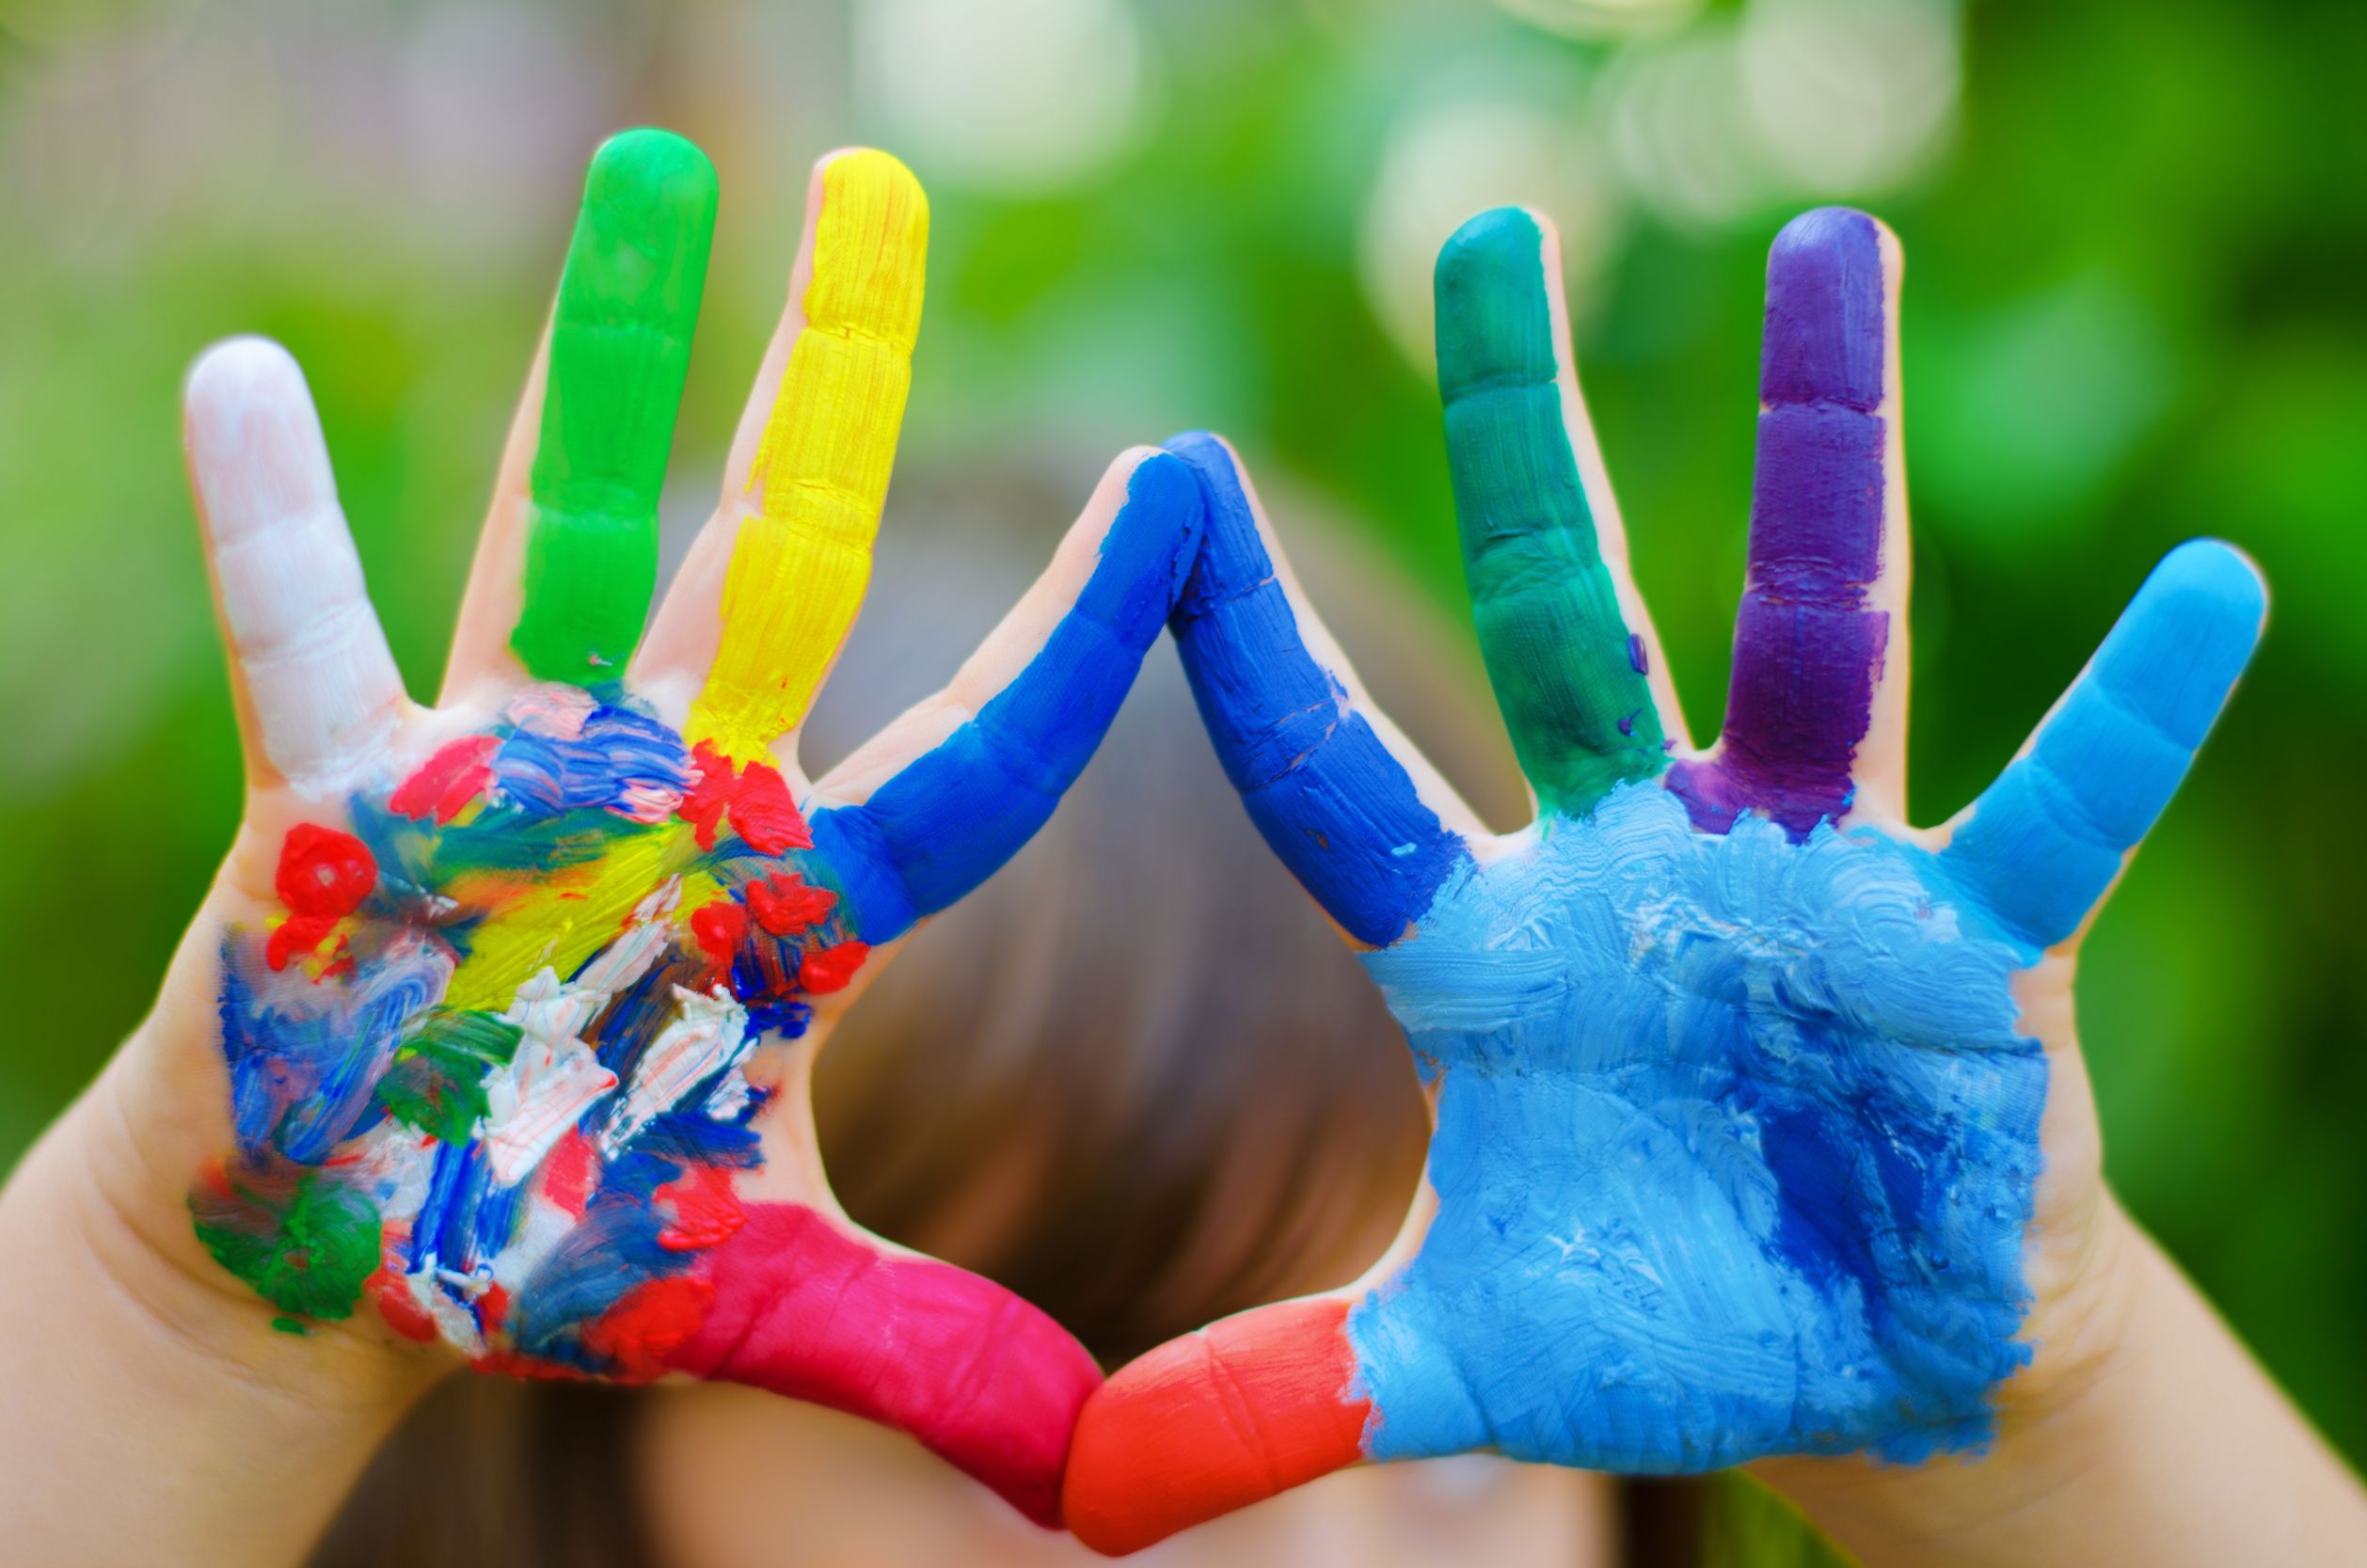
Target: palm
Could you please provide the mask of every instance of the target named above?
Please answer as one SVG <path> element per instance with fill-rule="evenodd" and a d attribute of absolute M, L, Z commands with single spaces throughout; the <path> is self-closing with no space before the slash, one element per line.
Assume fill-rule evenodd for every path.
<path fill-rule="evenodd" d="M 865 916 L 848 895 L 864 868 L 820 852 L 778 770 L 691 746 L 625 691 L 548 683 L 520 688 L 496 721 L 430 750 L 397 781 L 351 790 L 339 812 L 314 812 L 281 834 L 268 918 L 226 938 L 219 1006 L 239 1153 L 192 1200 L 208 1248 L 292 1315 L 337 1319 L 368 1289 L 386 1321 L 415 1338 L 443 1338 L 475 1358 L 642 1379 L 689 1355 L 716 1297 L 709 1254 L 748 1225 L 739 1179 L 761 1167 L 760 1112 L 782 1092 L 775 1057 L 755 1052 L 805 1035 L 815 1000 L 843 990 L 867 955 Z"/>
<path fill-rule="evenodd" d="M 643 637 L 656 569 L 656 508 L 704 273 L 715 189 L 704 158 L 675 137 L 634 132 L 596 158 L 528 411 L 516 426 L 438 710 L 407 702 L 368 605 L 299 372 L 281 352 L 251 341 L 215 350 L 190 378 L 190 444 L 248 737 L 246 827 L 124 1073 L 145 1152 L 185 1182 L 196 1245 L 254 1290 L 288 1332 L 377 1320 L 407 1338 L 448 1343 L 485 1370 L 641 1381 L 671 1370 L 737 1380 L 898 1425 L 1051 1525 L 1072 1417 L 1100 1372 L 1066 1332 L 993 1284 L 870 1236 L 838 1210 L 815 1152 L 806 1075 L 834 1009 L 916 923 L 961 897 L 1026 842 L 1085 764 L 1163 622 L 1197 541 L 1199 496 L 1186 467 L 1158 453 L 1120 459 L 1043 578 L 954 681 L 816 784 L 797 767 L 796 731 L 861 602 L 917 328 L 927 206 L 908 173 L 877 152 L 834 156 L 817 173 L 801 293 L 729 465 L 725 499 Z"/>
<path fill-rule="evenodd" d="M 2093 1125 L 2064 1004 L 2076 933 L 2177 784 L 2258 637 L 2264 602 L 2255 574 L 2224 545 L 2183 546 L 2155 573 L 2031 746 L 1955 825 L 1928 833 L 1904 823 L 1906 519 L 1898 465 L 1895 241 L 1862 214 L 1819 211 L 1787 228 L 1771 259 L 1749 572 L 1721 742 L 1688 747 L 1572 376 L 1550 231 L 1509 210 L 1467 224 L 1438 262 L 1438 362 L 1458 517 L 1482 654 L 1540 815 L 1519 833 L 1492 835 L 1373 709 L 1287 579 L 1229 451 L 1205 436 L 1177 441 L 1210 489 L 1208 539 L 1173 626 L 1215 748 L 1269 844 L 1358 947 L 1406 1033 L 1437 1113 L 1427 1186 L 1396 1249 L 1355 1287 L 1224 1321 L 1120 1372 L 1085 1407 L 1067 1482 L 1072 1528 L 1120 1550 L 1350 1462 L 1478 1449 L 1626 1471 L 1695 1470 L 1766 1455 L 1867 1450 L 1906 1462 L 1984 1440 L 2002 1382 L 2031 1360 L 2039 1248 L 2074 1256 L 2097 1199 Z"/>
<path fill-rule="evenodd" d="M 1774 1451 L 1872 1449 L 1909 1462 L 1980 1435 L 1985 1390 L 2025 1356 L 2012 1340 L 2025 1301 L 2019 1265 L 2047 1075 L 2040 1047 L 2017 1035 L 2010 978 L 2037 957 L 1949 886 L 1932 856 L 1871 830 L 1821 832 L 1801 845 L 1760 819 L 1704 833 L 1667 791 L 1629 784 L 1581 820 L 1558 819 L 1526 850 L 1476 867 L 1435 904 L 1417 935 L 1366 959 L 1424 1066 L 1441 1081 L 1431 1166 L 1439 1207 L 1415 1260 L 1349 1322 L 1376 1406 L 1433 1412 L 1394 1453 L 1491 1447 L 1518 1457 L 1630 1471 L 1708 1467 Z M 1548 1363 L 1503 1350 L 1553 1345 Z"/>

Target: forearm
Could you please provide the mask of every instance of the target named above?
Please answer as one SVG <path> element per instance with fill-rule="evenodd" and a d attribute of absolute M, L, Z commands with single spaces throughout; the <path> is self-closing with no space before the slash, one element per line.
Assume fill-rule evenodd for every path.
<path fill-rule="evenodd" d="M 434 1374 L 421 1359 L 395 1355 L 358 1334 L 293 1336 L 272 1330 L 266 1304 L 242 1302 L 156 1250 L 146 1217 L 122 1211 L 122 1168 L 140 1157 L 106 1132 L 114 1111 L 105 1078 L 27 1156 L 0 1193 L 0 1469 L 8 1479 L 0 1506 L 0 1557 L 63 1567 L 143 1561 L 260 1568 L 300 1561 L 393 1423 Z"/>
<path fill-rule="evenodd" d="M 1981 1568 L 2039 1562 L 2218 1565 L 2234 1562 L 2367 1564 L 2367 1493 L 2152 1239 L 2115 1209 L 2095 1309 L 2119 1327 L 2109 1349 L 2056 1387 L 2023 1403 L 2009 1395 L 1994 1447 L 1964 1462 L 1942 1458 L 1910 1469 L 1858 1461 L 1784 1461 L 1760 1471 L 1870 1568 Z"/>

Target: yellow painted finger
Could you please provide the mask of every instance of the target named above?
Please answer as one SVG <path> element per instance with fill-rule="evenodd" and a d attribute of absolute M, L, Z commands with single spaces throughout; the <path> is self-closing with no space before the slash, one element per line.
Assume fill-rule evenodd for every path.
<path fill-rule="evenodd" d="M 735 761 L 752 760 L 800 721 L 861 604 L 910 383 L 910 363 L 921 310 L 928 222 L 926 197 L 908 168 L 885 153 L 864 150 L 834 160 L 827 166 L 800 332 L 762 436 L 749 482 L 755 510 L 739 531 L 721 601 L 721 641 L 713 666 L 690 716 L 688 739 L 707 741 Z"/>

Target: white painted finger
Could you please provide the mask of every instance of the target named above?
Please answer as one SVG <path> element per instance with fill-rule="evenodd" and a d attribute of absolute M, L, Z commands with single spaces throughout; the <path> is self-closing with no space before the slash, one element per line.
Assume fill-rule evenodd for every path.
<path fill-rule="evenodd" d="M 407 698 L 364 586 L 362 573 L 335 490 L 321 427 L 301 372 L 284 348 L 257 337 L 220 342 L 201 356 L 188 376 L 184 397 L 188 460 L 238 699 L 250 781 L 320 784 L 343 779 L 383 748 L 403 718 Z"/>

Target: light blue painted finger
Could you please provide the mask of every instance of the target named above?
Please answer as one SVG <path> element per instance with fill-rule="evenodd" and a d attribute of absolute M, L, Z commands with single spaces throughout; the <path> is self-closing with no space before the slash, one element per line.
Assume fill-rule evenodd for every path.
<path fill-rule="evenodd" d="M 817 847 L 838 874 L 854 906 L 861 940 L 875 945 L 898 936 L 919 919 L 953 904 L 993 874 L 1040 829 L 1090 758 L 1135 679 L 1144 655 L 1165 624 L 1199 546 L 1202 501 L 1195 477 L 1178 458 L 1157 453 L 1136 467 L 1126 499 L 1104 537 L 1099 561 L 1078 597 L 1028 664 L 970 721 L 889 779 L 863 804 L 822 810 L 810 823 Z"/>
<path fill-rule="evenodd" d="M 1349 701 L 1343 686 L 1309 652 L 1230 454 L 1214 436 L 1193 433 L 1167 444 L 1199 474 L 1207 497 L 1206 531 L 1199 558 L 1175 612 L 1173 630 L 1185 672 L 1219 758 L 1268 845 L 1336 922 L 1358 941 L 1378 946 L 1396 942 L 1427 908 L 1454 866 L 1469 857 L 1460 840 L 1420 798 L 1409 773 Z"/>
<path fill-rule="evenodd" d="M 2010 766 L 1982 796 L 1942 856 L 1943 863 L 2009 925 L 2043 947 L 2072 936 L 2170 799 L 2258 641 L 2264 620 L 2266 592 L 2254 567 L 2230 546 L 2204 539 L 2180 546 L 2155 568 L 2025 755 Z"/>

